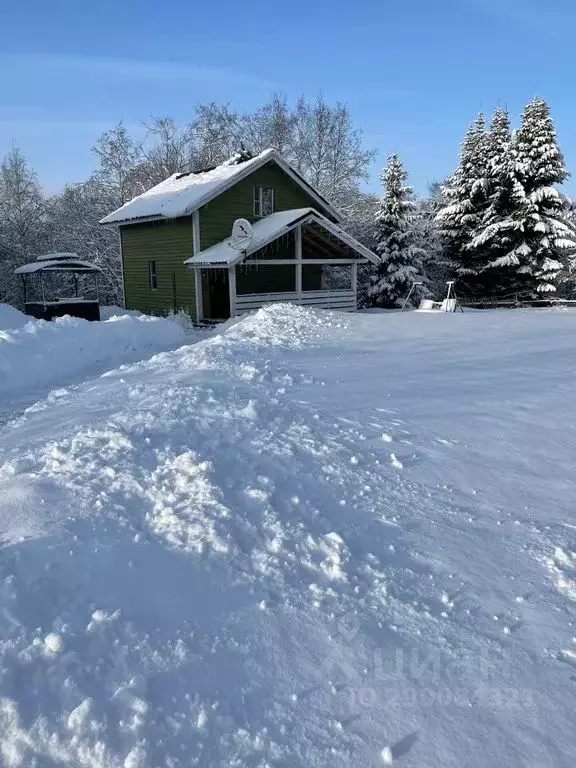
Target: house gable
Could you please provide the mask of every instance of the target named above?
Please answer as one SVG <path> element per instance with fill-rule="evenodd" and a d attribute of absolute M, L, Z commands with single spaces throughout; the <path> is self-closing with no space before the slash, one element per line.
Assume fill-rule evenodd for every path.
<path fill-rule="evenodd" d="M 211 170 L 195 173 L 175 174 L 125 204 L 102 219 L 100 223 L 106 225 L 125 225 L 159 219 L 172 219 L 191 214 L 224 193 L 229 189 L 266 165 L 273 164 L 288 178 L 311 198 L 316 208 L 335 221 L 342 218 L 332 205 L 316 190 L 274 149 L 268 149 L 251 159 L 241 162 L 227 162 Z"/>
<path fill-rule="evenodd" d="M 204 250 L 221 241 L 230 235 L 234 221 L 239 218 L 245 218 L 252 222 L 258 219 L 254 216 L 253 200 L 254 188 L 260 186 L 273 188 L 274 192 L 274 211 L 279 211 L 312 207 L 323 211 L 318 205 L 316 200 L 286 174 L 276 163 L 271 162 L 259 168 L 211 201 L 202 207 L 199 212 L 200 240 L 200 250 Z"/>

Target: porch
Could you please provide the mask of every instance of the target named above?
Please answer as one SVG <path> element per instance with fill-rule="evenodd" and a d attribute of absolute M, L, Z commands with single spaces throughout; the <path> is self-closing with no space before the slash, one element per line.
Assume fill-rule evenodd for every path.
<path fill-rule="evenodd" d="M 277 212 L 254 224 L 254 236 L 250 246 L 240 253 L 232 247 L 228 239 L 192 257 L 185 263 L 195 272 L 197 320 L 222 320 L 252 311 L 271 303 L 288 302 L 307 306 L 353 312 L 357 307 L 357 265 L 378 258 L 339 227 L 311 209 Z"/>

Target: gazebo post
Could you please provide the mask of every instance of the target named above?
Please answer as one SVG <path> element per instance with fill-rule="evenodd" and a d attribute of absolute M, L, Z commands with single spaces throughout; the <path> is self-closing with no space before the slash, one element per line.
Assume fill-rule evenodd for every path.
<path fill-rule="evenodd" d="M 43 273 L 44 272 L 40 271 L 41 288 L 42 302 L 44 306 L 45 304 L 45 299 L 44 284 Z"/>
<path fill-rule="evenodd" d="M 22 274 L 23 291 L 24 297 L 24 304 L 28 303 L 27 302 L 27 276 L 26 274 Z"/>
<path fill-rule="evenodd" d="M 78 298 L 78 283 L 77 272 L 76 274 L 74 271 L 73 276 L 75 291 L 75 297 Z"/>

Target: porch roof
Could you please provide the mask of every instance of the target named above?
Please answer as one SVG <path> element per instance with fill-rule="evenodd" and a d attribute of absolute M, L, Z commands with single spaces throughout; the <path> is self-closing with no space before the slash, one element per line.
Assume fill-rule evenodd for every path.
<path fill-rule="evenodd" d="M 258 221 L 253 224 L 253 237 L 248 247 L 240 252 L 231 245 L 232 238 L 229 237 L 205 250 L 198 253 L 184 262 L 189 268 L 214 267 L 225 267 L 232 266 L 242 261 L 247 257 L 290 231 L 299 225 L 312 222 L 322 227 L 357 252 L 359 256 L 375 263 L 379 262 L 378 257 L 367 248 L 337 225 L 312 208 L 302 208 L 276 212 Z"/>

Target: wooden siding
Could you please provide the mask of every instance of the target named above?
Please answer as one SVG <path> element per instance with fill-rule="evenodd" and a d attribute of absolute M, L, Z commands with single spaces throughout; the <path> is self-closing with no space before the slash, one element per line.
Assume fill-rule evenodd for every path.
<path fill-rule="evenodd" d="M 195 286 L 194 273 L 188 270 L 183 262 L 193 254 L 192 229 L 192 220 L 190 216 L 171 220 L 134 224 L 121 228 L 126 308 L 139 310 L 146 313 L 164 315 L 173 311 L 174 307 L 178 310 L 183 310 L 195 318 Z M 155 261 L 158 279 L 158 290 L 151 290 L 149 283 L 149 261 Z M 173 274 L 175 278 L 175 293 L 173 282 Z"/>
<path fill-rule="evenodd" d="M 275 211 L 312 207 L 318 207 L 314 200 L 279 168 L 274 164 L 268 164 L 253 172 L 248 178 L 243 180 L 200 209 L 200 231 L 201 251 L 221 241 L 230 235 L 234 221 L 239 218 L 245 218 L 252 222 L 255 221 L 253 206 L 253 187 L 258 186 L 273 187 L 275 194 Z"/>

